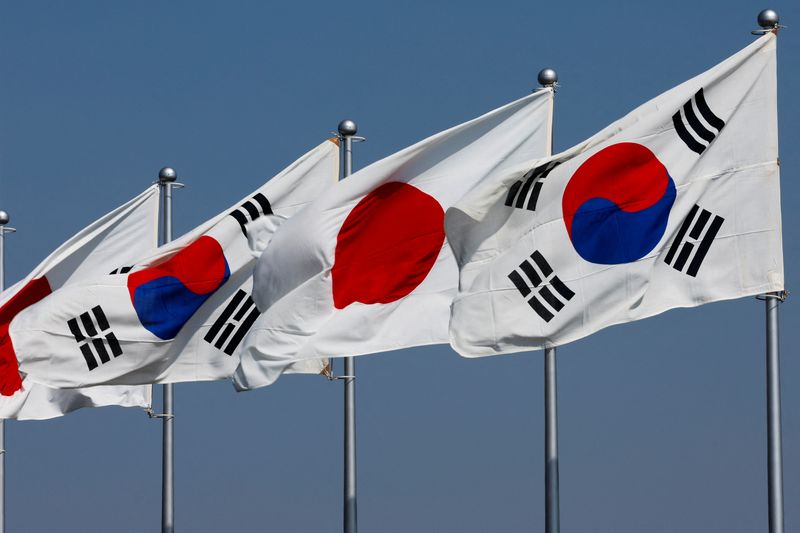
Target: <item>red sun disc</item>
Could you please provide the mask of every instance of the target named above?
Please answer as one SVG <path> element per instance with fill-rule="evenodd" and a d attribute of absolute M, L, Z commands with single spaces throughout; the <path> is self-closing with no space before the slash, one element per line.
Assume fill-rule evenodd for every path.
<path fill-rule="evenodd" d="M 400 182 L 391 182 L 380 186 L 365 196 L 347 216 L 338 234 L 332 276 L 334 306 L 340 310 L 355 302 L 369 304 L 394 302 L 412 292 L 426 277 L 434 265 L 444 243 L 444 211 L 436 199 L 413 186 Z"/>
<path fill-rule="evenodd" d="M 46 277 L 32 279 L 0 308 L 0 394 L 4 396 L 11 396 L 22 388 L 22 379 L 19 373 L 18 363 L 11 338 L 9 334 L 9 326 L 14 317 L 20 312 L 41 300 L 53 292 Z"/>

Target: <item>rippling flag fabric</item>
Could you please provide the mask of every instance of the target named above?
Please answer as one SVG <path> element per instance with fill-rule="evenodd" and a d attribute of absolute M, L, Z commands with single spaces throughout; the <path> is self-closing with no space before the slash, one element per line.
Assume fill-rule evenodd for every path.
<path fill-rule="evenodd" d="M 339 148 L 334 139 L 323 142 L 234 206 L 148 256 L 144 255 L 130 262 L 121 262 L 112 270 L 85 283 L 72 285 L 52 295 L 43 307 L 34 307 L 18 316 L 11 325 L 21 369 L 38 382 L 57 387 L 73 387 L 94 384 L 131 384 L 213 380 L 229 378 L 237 364 L 241 342 L 259 313 L 251 299 L 252 273 L 257 254 L 267 245 L 276 228 L 285 220 L 336 182 L 339 168 Z M 292 369 L 297 372 L 321 372 L 327 362 L 318 360 Z M 48 349 L 49 357 L 41 358 L 44 348 Z"/>
<path fill-rule="evenodd" d="M 446 213 L 446 231 L 460 268 L 460 290 L 452 305 L 451 345 L 464 356 L 481 356 L 562 345 L 608 326 L 648 317 L 672 309 L 784 289 L 781 231 L 777 128 L 775 35 L 769 33 L 715 67 L 644 104 L 583 143 L 548 159 L 528 162 L 475 190 Z M 536 212 L 521 210 L 509 205 L 510 193 L 528 178 L 548 174 L 533 181 L 542 184 Z"/>
<path fill-rule="evenodd" d="M 519 162 L 545 154 L 549 144 L 553 91 L 545 89 L 422 141 L 361 170 L 342 181 L 280 228 L 272 243 L 258 261 L 255 276 L 255 301 L 264 312 L 249 333 L 234 380 L 239 389 L 270 385 L 290 364 L 323 356 L 359 355 L 413 346 L 447 342 L 448 309 L 457 285 L 457 268 L 444 238 L 443 211 L 480 181 Z"/>
<path fill-rule="evenodd" d="M 158 187 L 152 186 L 140 195 L 95 222 L 67 241 L 45 259 L 26 277 L 0 294 L 0 418 L 21 419 L 44 419 L 57 417 L 80 408 L 116 405 L 130 407 L 149 407 L 151 396 L 151 386 L 105 386 L 66 390 L 54 389 L 34 382 L 27 376 L 20 375 L 14 347 L 21 340 L 9 334 L 9 325 L 18 314 L 33 305 L 45 305 L 53 292 L 108 272 L 121 261 L 130 261 L 153 251 L 157 245 Z M 46 358 L 50 351 L 44 346 L 38 356 Z"/>

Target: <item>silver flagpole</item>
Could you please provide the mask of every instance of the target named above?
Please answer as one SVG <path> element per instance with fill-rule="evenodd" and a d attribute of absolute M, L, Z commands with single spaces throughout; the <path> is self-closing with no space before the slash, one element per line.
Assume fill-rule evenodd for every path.
<path fill-rule="evenodd" d="M 782 454 L 780 398 L 779 324 L 778 319 L 778 307 L 785 298 L 785 292 L 773 292 L 764 295 L 766 316 L 766 363 L 767 395 L 768 465 L 768 513 L 769 533 L 784 533 L 783 503 Z M 752 33 L 763 33 L 777 30 L 780 26 L 778 13 L 771 9 L 764 9 L 757 15 L 757 21 L 762 30 Z"/>
<path fill-rule="evenodd" d="M 778 319 L 778 307 L 786 299 L 786 291 L 768 293 L 758 297 L 765 301 L 766 353 L 767 428 L 768 438 L 768 533 L 784 533 L 783 503 L 782 453 L 780 398 L 779 326 Z M 751 32 L 756 35 L 762 35 L 768 32 L 777 32 L 780 27 L 778 13 L 771 9 L 764 9 L 757 15 L 757 21 L 761 29 Z"/>
<path fill-rule="evenodd" d="M 345 357 L 344 362 L 344 390 L 344 478 L 343 529 L 344 533 L 357 533 L 356 456 L 355 405 L 355 363 L 353 357 Z M 342 180 L 352 173 L 352 151 L 353 137 L 357 132 L 357 124 L 351 120 L 342 120 L 337 127 L 341 141 L 342 161 Z"/>
<path fill-rule="evenodd" d="M 766 321 L 766 353 L 767 399 L 768 448 L 768 495 L 769 533 L 784 533 L 783 509 L 782 452 L 781 433 L 780 388 L 779 343 L 778 307 L 784 298 L 784 294 L 772 292 L 765 295 Z"/>
<path fill-rule="evenodd" d="M 0 418 L 0 533 L 5 533 L 5 435 L 4 420 Z M 8 213 L 4 211 L 0 210 L 0 293 L 5 289 L 4 258 L 4 248 L 5 234 L 14 232 L 16 230 L 7 226 L 10 220 Z"/>
<path fill-rule="evenodd" d="M 558 449 L 557 426 L 557 382 L 556 347 L 545 348 L 544 361 L 545 424 L 545 533 L 556 533 L 560 532 Z M 550 68 L 545 68 L 538 73 L 538 82 L 544 87 L 550 87 L 555 90 L 558 80 L 557 72 Z M 548 156 L 553 154 L 553 129 L 551 123 L 551 136 Z"/>
<path fill-rule="evenodd" d="M 163 408 L 161 417 L 163 421 L 162 460 L 162 533 L 174 533 L 174 444 L 173 437 L 174 433 L 173 396 L 173 384 L 164 384 L 163 388 Z M 159 185 L 163 204 L 162 217 L 162 234 L 161 245 L 172 241 L 172 195 L 173 185 L 177 177 L 176 171 L 169 167 L 164 167 L 159 172 Z"/>

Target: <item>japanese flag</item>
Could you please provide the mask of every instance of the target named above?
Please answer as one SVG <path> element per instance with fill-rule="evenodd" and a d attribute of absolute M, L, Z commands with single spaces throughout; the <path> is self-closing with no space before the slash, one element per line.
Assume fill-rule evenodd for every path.
<path fill-rule="evenodd" d="M 29 419 L 43 419 L 57 417 L 82 407 L 94 407 L 111 405 L 149 407 L 151 398 L 151 386 L 109 386 L 67 390 L 54 389 L 33 382 L 30 378 L 19 372 L 15 350 L 15 335 L 9 335 L 9 325 L 16 316 L 33 305 L 47 301 L 55 291 L 110 272 L 121 262 L 130 261 L 155 249 L 157 245 L 158 186 L 152 186 L 137 197 L 93 223 L 63 244 L 25 278 L 0 294 L 0 414 L 0 418 Z M 45 348 L 39 355 L 45 360 L 50 354 Z"/>
<path fill-rule="evenodd" d="M 234 380 L 240 390 L 271 384 L 289 365 L 326 356 L 358 355 L 421 345 L 447 342 L 449 307 L 457 286 L 457 267 L 444 237 L 444 211 L 484 179 L 501 174 L 523 161 L 544 155 L 550 144 L 553 90 L 545 88 L 475 119 L 435 135 L 371 165 L 345 179 L 281 227 L 256 265 L 254 299 L 264 314 L 257 319 L 246 340 Z"/>

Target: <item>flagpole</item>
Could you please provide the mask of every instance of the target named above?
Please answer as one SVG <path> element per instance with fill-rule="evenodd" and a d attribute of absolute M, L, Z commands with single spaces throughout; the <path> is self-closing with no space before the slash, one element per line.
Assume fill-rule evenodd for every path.
<path fill-rule="evenodd" d="M 0 533 L 5 533 L 5 431 L 4 424 L 5 420 L 0 419 Z M 4 263 L 5 259 L 4 252 L 4 248 L 5 234 L 17 231 L 13 228 L 7 227 L 10 218 L 7 212 L 0 210 L 0 293 L 5 289 L 5 282 Z"/>
<path fill-rule="evenodd" d="M 545 432 L 545 533 L 560 533 L 559 485 L 557 419 L 557 378 L 556 347 L 545 348 L 544 359 Z M 553 88 L 554 92 L 558 81 L 557 72 L 549 67 L 539 71 L 537 78 L 541 86 Z M 553 127 L 551 119 L 550 143 L 548 157 L 553 154 Z"/>
<path fill-rule="evenodd" d="M 757 297 L 765 301 L 766 365 L 767 424 L 768 448 L 767 452 L 768 474 L 768 533 L 783 533 L 784 529 L 783 502 L 782 454 L 780 388 L 779 331 L 778 307 L 786 299 L 786 291 L 768 293 Z M 762 35 L 769 32 L 776 33 L 781 26 L 778 13 L 771 9 L 764 9 L 757 15 L 757 22 L 761 29 L 750 32 L 756 35 Z"/>
<path fill-rule="evenodd" d="M 779 332 L 778 307 L 785 300 L 786 292 L 771 292 L 762 296 L 765 302 L 766 347 L 766 370 L 768 457 L 768 515 L 769 533 L 783 533 L 784 529 L 783 502 L 782 455 L 781 420 L 780 388 Z M 761 34 L 772 31 L 776 33 L 780 26 L 778 13 L 771 9 L 764 9 L 757 15 L 757 22 L 762 29 L 752 33 Z"/>
<path fill-rule="evenodd" d="M 357 533 L 356 456 L 355 409 L 355 363 L 353 357 L 344 357 L 344 364 L 344 392 L 344 476 L 343 533 Z M 341 142 L 342 158 L 342 180 L 352 173 L 352 151 L 353 137 L 357 132 L 357 124 L 351 120 L 342 120 L 338 126 L 338 130 Z"/>
<path fill-rule="evenodd" d="M 174 533 L 174 440 L 173 387 L 173 383 L 162 385 L 163 397 L 162 422 L 163 426 L 162 443 L 162 533 Z M 172 241 L 172 189 L 177 177 L 176 171 L 169 167 L 164 167 L 159 172 L 159 183 L 162 200 L 162 245 Z"/>
<path fill-rule="evenodd" d="M 764 295 L 766 315 L 766 352 L 767 398 L 768 450 L 768 491 L 769 533 L 784 533 L 783 509 L 782 452 L 781 434 L 780 389 L 779 339 L 778 308 L 784 297 L 782 293 L 772 292 Z"/>

